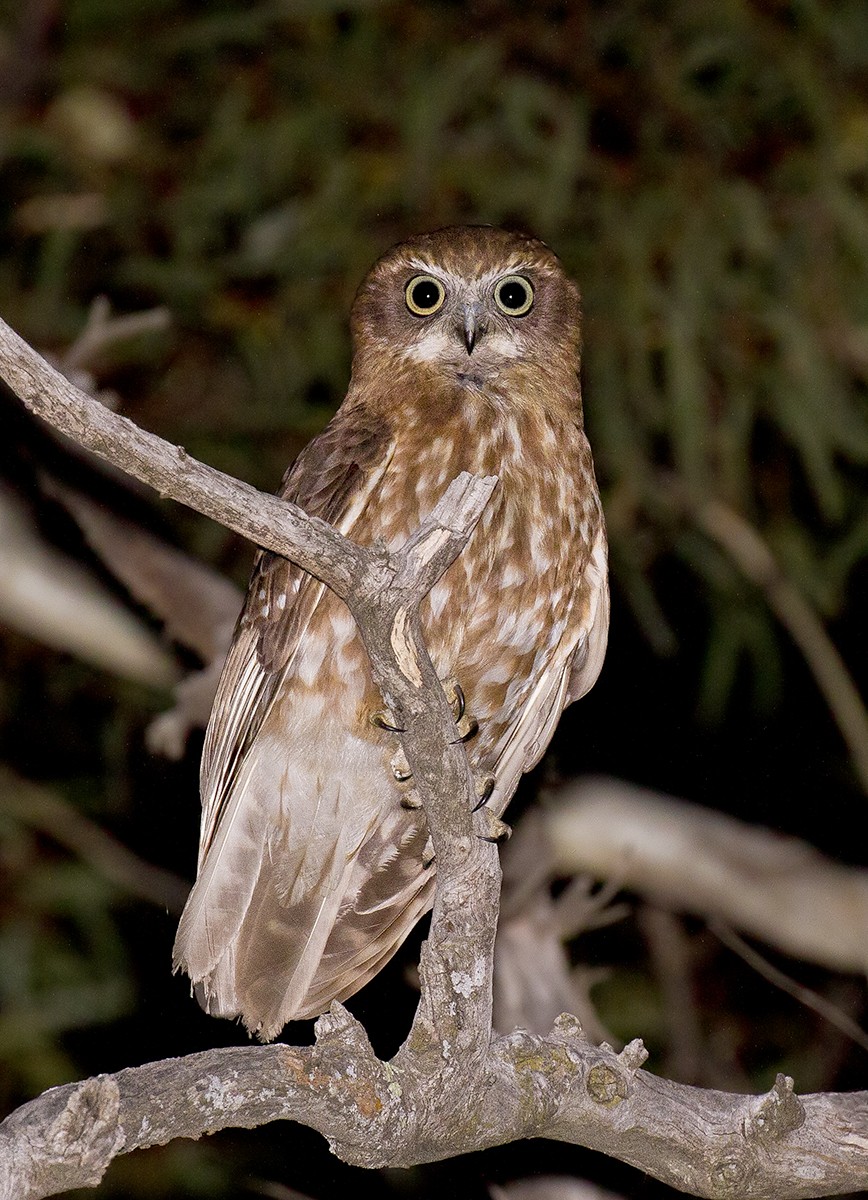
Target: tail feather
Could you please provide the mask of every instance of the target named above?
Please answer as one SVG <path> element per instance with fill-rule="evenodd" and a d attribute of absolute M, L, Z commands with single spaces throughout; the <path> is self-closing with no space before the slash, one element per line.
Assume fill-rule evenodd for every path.
<path fill-rule="evenodd" d="M 403 810 L 377 750 L 359 741 L 350 773 L 344 760 L 336 782 L 321 779 L 321 763 L 300 763 L 298 749 L 282 747 L 283 771 L 271 745 L 246 768 L 243 789 L 233 795 L 227 818 L 208 852 L 182 918 L 175 947 L 175 965 L 189 972 L 202 1007 L 215 1016 L 241 1017 L 249 1030 L 265 1041 L 275 1037 L 289 1020 L 319 1015 L 334 998 L 343 999 L 357 991 L 394 952 L 433 898 L 433 872 L 422 869 L 420 856 L 428 833 L 422 813 Z"/>

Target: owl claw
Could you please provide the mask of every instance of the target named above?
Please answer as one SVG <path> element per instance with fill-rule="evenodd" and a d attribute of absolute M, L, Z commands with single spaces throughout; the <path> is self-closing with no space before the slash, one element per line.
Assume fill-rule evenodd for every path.
<path fill-rule="evenodd" d="M 406 732 L 405 728 L 398 727 L 390 723 L 389 717 L 392 715 L 385 712 L 377 711 L 370 715 L 369 722 L 376 727 L 392 733 L 400 734 Z"/>
<path fill-rule="evenodd" d="M 476 776 L 474 781 L 477 798 L 477 802 L 472 811 L 474 812 L 478 811 L 486 805 L 494 790 L 496 783 L 496 778 L 494 774 L 487 772 Z"/>
<path fill-rule="evenodd" d="M 422 808 L 422 801 L 415 789 L 412 789 L 403 794 L 400 800 L 401 807 L 407 810 L 414 811 Z"/>
<path fill-rule="evenodd" d="M 458 682 L 455 678 L 451 677 L 444 682 L 444 690 L 448 700 L 453 710 L 454 717 L 456 724 L 460 722 L 465 713 L 466 707 L 466 702 L 463 690 Z"/>
<path fill-rule="evenodd" d="M 466 700 L 464 692 L 459 683 L 454 677 L 449 677 L 443 684 L 445 694 L 452 708 L 456 726 L 459 736 L 456 742 L 465 742 L 474 736 L 478 730 L 478 722 L 466 710 Z"/>
<path fill-rule="evenodd" d="M 504 822 L 487 808 L 483 808 L 479 811 L 485 829 L 484 833 L 477 835 L 481 840 L 497 844 L 501 844 L 508 840 L 512 832 L 511 827 Z"/>
<path fill-rule="evenodd" d="M 421 860 L 423 869 L 426 870 L 430 868 L 436 858 L 432 838 L 429 836 L 426 841 L 422 854 Z"/>
<path fill-rule="evenodd" d="M 390 765 L 393 776 L 397 782 L 402 783 L 406 782 L 412 778 L 412 773 L 402 747 L 400 747 L 390 761 Z"/>
<path fill-rule="evenodd" d="M 456 722 L 456 727 L 459 733 L 459 737 L 454 744 L 466 742 L 472 738 L 478 731 L 479 726 L 477 720 L 471 716 L 466 715 Z"/>

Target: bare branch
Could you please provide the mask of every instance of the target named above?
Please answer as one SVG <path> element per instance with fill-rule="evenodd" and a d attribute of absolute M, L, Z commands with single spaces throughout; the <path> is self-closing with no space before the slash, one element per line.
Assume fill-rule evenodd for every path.
<path fill-rule="evenodd" d="M 868 963 L 868 872 L 835 863 L 801 841 L 620 780 L 589 777 L 562 789 L 550 798 L 543 812 L 557 867 L 564 875 L 586 870 L 599 879 L 617 878 L 627 887 L 676 909 L 721 918 L 792 955 L 838 970 L 865 973 Z"/>
<path fill-rule="evenodd" d="M 868 1035 L 857 1022 L 835 1005 L 814 990 L 799 983 L 767 960 L 724 923 L 718 920 L 709 922 L 709 928 L 727 948 L 740 957 L 759 974 L 802 1004 L 816 1013 L 863 1049 L 868 1051 Z"/>
<path fill-rule="evenodd" d="M 149 334 L 165 333 L 170 328 L 171 318 L 168 309 L 160 307 L 119 316 L 112 316 L 110 304 L 106 297 L 98 296 L 91 305 L 87 322 L 76 340 L 65 353 L 61 363 L 64 372 L 70 378 L 77 372 L 85 372 L 91 375 L 95 374 L 110 351 L 119 344 Z"/>
<path fill-rule="evenodd" d="M 765 595 L 769 605 L 799 648 L 821 691 L 838 726 L 863 789 L 868 793 L 868 711 L 843 660 L 816 613 L 784 572 L 757 530 L 733 509 L 717 501 L 710 501 L 694 508 L 693 516 L 699 526 L 724 548 L 739 568 Z"/>
<path fill-rule="evenodd" d="M 738 1096 L 662 1081 L 638 1068 L 644 1053 L 636 1042 L 620 1054 L 585 1044 L 574 1018 L 562 1017 L 546 1039 L 517 1032 L 492 1043 L 483 1074 L 469 1074 L 451 1092 L 448 1114 L 440 1104 L 432 1110 L 418 1073 L 376 1060 L 361 1026 L 337 1003 L 319 1023 L 316 1047 L 256 1046 L 212 1051 L 131 1069 L 52 1090 L 15 1112 L 0 1128 L 0 1199 L 21 1200 L 51 1195 L 75 1186 L 93 1186 L 114 1155 L 228 1127 L 249 1128 L 276 1119 L 295 1119 L 322 1132 L 345 1160 L 364 1167 L 409 1166 L 523 1138 L 543 1136 L 584 1145 L 613 1155 L 693 1195 L 749 1200 L 815 1197 L 863 1187 L 868 1181 L 868 1093 L 796 1097 L 783 1075 L 765 1097 Z"/>
<path fill-rule="evenodd" d="M 171 655 L 146 626 L 86 569 L 45 541 L 22 504 L 7 487 L 0 485 L 0 620 L 32 638 L 66 652 L 73 653 L 99 668 L 167 690 L 178 675 Z"/>
<path fill-rule="evenodd" d="M 354 588 L 358 559 L 351 550 L 342 556 L 342 547 L 351 546 L 324 522 L 307 516 L 297 506 L 261 492 L 191 458 L 184 450 L 140 429 L 132 421 L 108 410 L 102 403 L 80 391 L 22 340 L 5 322 L 0 321 L 0 374 L 31 412 L 88 450 L 155 489 L 160 495 L 179 501 L 214 519 L 260 546 L 286 556 L 322 580 L 343 598 Z"/>
<path fill-rule="evenodd" d="M 229 646 L 233 629 L 243 602 L 243 593 L 219 572 L 164 541 L 135 522 L 117 515 L 83 494 L 51 479 L 43 481 L 44 492 L 61 503 L 77 523 L 90 546 L 132 597 L 159 619 L 169 637 L 193 651 L 207 664 L 218 659 L 221 665 Z"/>

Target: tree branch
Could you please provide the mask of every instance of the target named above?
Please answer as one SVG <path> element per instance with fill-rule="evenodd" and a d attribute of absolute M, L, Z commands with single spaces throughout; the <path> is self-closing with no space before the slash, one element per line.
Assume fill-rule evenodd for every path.
<path fill-rule="evenodd" d="M 637 1040 L 620 1053 L 588 1043 L 576 1018 L 562 1015 L 544 1038 L 520 1031 L 498 1038 L 491 1030 L 492 965 L 500 876 L 496 850 L 478 835 L 485 833 L 486 809 L 473 816 L 474 792 L 463 746 L 455 743 L 452 714 L 422 641 L 417 605 L 468 540 L 497 480 L 459 476 L 421 529 L 396 553 L 356 546 L 297 508 L 221 475 L 82 395 L 0 322 L 0 371 L 34 413 L 152 486 L 294 561 L 329 585 L 351 608 L 371 659 L 374 678 L 403 729 L 402 743 L 426 812 L 437 855 L 438 886 L 431 931 L 422 955 L 420 1003 L 408 1040 L 391 1062 L 378 1061 L 362 1027 L 338 1002 L 317 1022 L 315 1047 L 266 1046 L 216 1051 L 159 1062 L 51 1090 L 12 1114 L 0 1127 L 0 1199 L 30 1200 L 98 1182 L 114 1155 L 227 1127 L 250 1127 L 275 1119 L 295 1119 L 322 1132 L 344 1160 L 365 1167 L 408 1166 L 523 1138 L 545 1136 L 600 1149 L 699 1196 L 816 1197 L 868 1184 L 868 1095 L 797 1097 L 783 1075 L 766 1097 L 735 1096 L 671 1084 L 640 1070 L 646 1052 Z"/>
<path fill-rule="evenodd" d="M 771 550 L 754 527 L 734 510 L 721 502 L 712 500 L 691 509 L 694 520 L 704 532 L 726 550 L 743 574 L 763 592 L 770 607 L 787 630 L 803 656 L 838 726 L 863 790 L 868 792 L 868 711 L 842 658 L 815 611 L 783 570 Z"/>
<path fill-rule="evenodd" d="M 564 874 L 589 871 L 596 879 L 617 879 L 627 888 L 680 911 L 721 918 L 793 956 L 837 970 L 864 974 L 868 968 L 868 871 L 831 861 L 805 842 L 624 781 L 603 777 L 588 777 L 557 790 L 541 808 L 554 871 Z"/>

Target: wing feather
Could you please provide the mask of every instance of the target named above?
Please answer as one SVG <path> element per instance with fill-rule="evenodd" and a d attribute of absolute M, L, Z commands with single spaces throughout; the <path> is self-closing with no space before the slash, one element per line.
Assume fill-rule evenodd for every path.
<path fill-rule="evenodd" d="M 175 965 L 187 971 L 196 984 L 206 979 L 205 1000 L 211 1010 L 233 1008 L 236 979 L 242 971 L 243 951 L 232 944 L 244 922 L 252 936 L 267 909 L 289 902 L 280 915 L 282 923 L 301 890 L 318 891 L 303 886 L 326 872 L 328 889 L 339 898 L 338 876 L 346 872 L 346 863 L 329 854 L 328 838 L 294 838 L 279 848 L 280 868 L 276 875 L 271 862 L 277 811 L 268 787 L 257 785 L 264 752 L 262 732 L 325 586 L 282 557 L 260 551 L 234 639 L 223 670 L 205 740 L 201 772 L 202 815 L 198 877 L 181 920 L 175 944 Z M 279 494 L 348 534 L 373 496 L 391 460 L 395 443 L 386 427 L 345 404 L 323 433 L 305 448 L 285 478 Z M 316 811 L 323 794 L 316 778 L 306 778 L 308 794 L 300 797 Z M 301 957 L 316 964 L 312 946 L 301 945 Z M 325 937 L 331 922 L 309 915 Z"/>
<path fill-rule="evenodd" d="M 493 771 L 496 783 L 488 804 L 499 816 L 504 811 L 516 788 L 521 775 L 534 767 L 543 755 L 564 708 L 590 690 L 599 675 L 606 649 L 609 619 L 609 599 L 605 529 L 600 519 L 595 539 L 577 585 L 573 605 L 574 619 L 568 623 L 561 642 L 546 668 L 542 671 L 499 753 Z"/>

